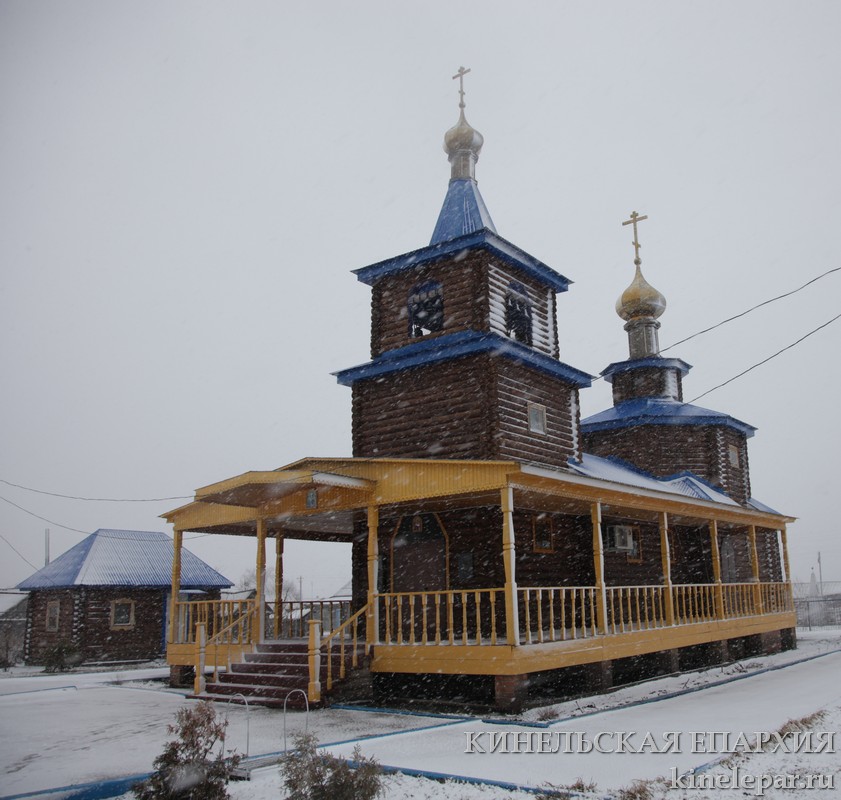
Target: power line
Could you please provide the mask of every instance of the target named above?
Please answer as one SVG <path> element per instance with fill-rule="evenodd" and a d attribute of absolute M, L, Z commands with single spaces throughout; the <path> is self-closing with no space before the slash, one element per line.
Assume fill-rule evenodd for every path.
<path fill-rule="evenodd" d="M 837 267 L 829 270 L 808 281 L 799 287 L 795 289 L 762 302 L 744 311 L 707 328 L 697 332 L 666 347 L 662 348 L 660 352 L 664 352 L 690 340 L 742 317 L 764 306 L 797 293 L 805 288 L 830 274 L 841 271 L 841 267 Z"/>
<path fill-rule="evenodd" d="M 4 536 L 0 533 L 0 538 L 24 561 L 31 567 L 36 570 L 39 568 L 30 561 Z"/>
<path fill-rule="evenodd" d="M 803 336 L 796 341 L 788 345 L 772 355 L 746 369 L 722 383 L 699 395 L 689 402 L 693 403 L 714 391 L 732 382 L 758 367 L 768 362 L 774 358 L 796 346 L 810 336 L 831 324 L 833 322 L 841 318 L 841 313 Z"/>
<path fill-rule="evenodd" d="M 48 519 L 28 510 L 8 499 L 4 497 L 0 496 L 0 500 L 1 500 L 11 505 L 29 515 L 55 526 L 78 533 L 89 534 L 90 532 L 68 526 L 62 524 Z"/>
<path fill-rule="evenodd" d="M 67 499 L 98 502 L 158 502 L 174 500 L 191 499 L 191 496 L 177 496 L 154 498 L 106 498 L 77 496 L 58 493 L 33 488 L 14 483 L 4 479 L 0 478 L 0 482 L 9 486 L 40 494 Z"/>

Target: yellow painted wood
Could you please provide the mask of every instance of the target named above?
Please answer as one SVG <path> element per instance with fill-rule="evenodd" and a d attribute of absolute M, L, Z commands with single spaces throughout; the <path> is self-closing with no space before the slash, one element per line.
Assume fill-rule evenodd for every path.
<path fill-rule="evenodd" d="M 658 514 L 658 522 L 661 546 L 661 559 L 665 590 L 664 594 L 666 623 L 670 626 L 674 624 L 675 618 L 671 574 L 671 561 L 668 522 L 668 515 L 665 511 Z"/>
<path fill-rule="evenodd" d="M 621 658 L 794 627 L 797 620 L 793 611 L 777 614 L 730 620 L 718 620 L 690 625 L 630 632 L 614 636 L 602 636 L 521 646 L 497 645 L 470 646 L 380 645 L 374 649 L 371 667 L 372 672 L 387 672 L 483 675 L 508 675 L 529 673 Z"/>
<path fill-rule="evenodd" d="M 176 607 L 180 591 L 180 582 L 183 540 L 183 532 L 179 529 L 174 530 L 173 549 L 173 559 L 171 577 L 171 591 L 169 605 L 169 622 L 167 638 L 168 643 L 175 642 L 175 627 L 177 623 L 176 612 Z"/>
<path fill-rule="evenodd" d="M 370 505 L 367 510 L 368 539 L 367 544 L 367 566 L 368 588 L 366 627 L 366 641 L 369 648 L 379 641 L 379 602 L 375 597 L 378 590 L 379 550 L 378 534 L 379 522 L 379 508 L 375 505 Z"/>
<path fill-rule="evenodd" d="M 759 571 L 759 564 L 756 540 L 756 525 L 750 525 L 748 529 L 748 535 L 751 559 L 752 577 L 755 584 L 754 591 L 754 604 L 758 614 L 763 614 L 763 599 L 759 583 L 760 578 Z"/>
<path fill-rule="evenodd" d="M 604 574 L 604 550 L 602 532 L 602 523 L 601 504 L 597 502 L 591 505 L 592 540 L 596 588 L 597 620 L 598 631 L 603 634 L 607 634 L 606 596 Z"/>
<path fill-rule="evenodd" d="M 256 514 L 254 509 L 203 502 L 195 502 L 162 515 L 166 520 L 182 530 L 196 530 L 214 527 L 220 527 L 251 523 L 255 520 Z M 252 527 L 251 534 L 255 531 Z"/>
<path fill-rule="evenodd" d="M 516 553 L 515 534 L 513 520 L 513 490 L 509 487 L 501 489 L 500 498 L 503 520 L 502 545 L 505 581 L 504 590 L 506 614 L 506 639 L 509 645 L 515 646 L 519 644 L 519 624 L 515 565 Z"/>
<path fill-rule="evenodd" d="M 721 565 L 717 523 L 714 519 L 709 522 L 709 528 L 711 547 L 711 553 L 713 572 L 715 587 L 715 599 L 716 615 L 718 619 L 724 619 L 724 606 L 721 576 Z"/>
<path fill-rule="evenodd" d="M 308 652 L 309 678 L 307 695 L 309 703 L 316 703 L 321 701 L 320 662 L 321 638 L 320 631 L 320 621 L 312 619 L 309 623 Z"/>
<path fill-rule="evenodd" d="M 266 570 L 266 521 L 260 517 L 257 521 L 256 581 L 255 597 L 258 610 L 258 624 L 254 632 L 259 642 L 263 642 L 265 635 L 265 592 Z"/>
<path fill-rule="evenodd" d="M 275 534 L 275 547 L 276 551 L 275 562 L 275 608 L 273 630 L 275 640 L 279 638 L 281 621 L 282 621 L 283 583 L 283 559 L 285 539 L 281 530 Z"/>

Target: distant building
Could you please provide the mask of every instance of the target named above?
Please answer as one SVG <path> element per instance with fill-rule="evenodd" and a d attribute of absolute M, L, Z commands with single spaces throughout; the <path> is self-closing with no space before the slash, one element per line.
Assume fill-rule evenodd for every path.
<path fill-rule="evenodd" d="M 11 590 L 5 591 L 0 592 L 0 668 L 6 669 L 22 660 L 26 626 L 26 611 L 29 594 Z"/>
<path fill-rule="evenodd" d="M 49 649 L 63 643 L 72 648 L 82 661 L 121 661 L 156 658 L 164 653 L 167 609 L 172 576 L 173 541 L 166 533 L 100 529 L 19 584 L 19 589 L 31 592 L 25 623 L 24 658 L 27 663 L 40 663 Z M 231 582 L 189 551 L 183 550 L 181 565 L 181 600 L 200 599 L 205 600 L 218 599 L 220 590 L 232 586 Z"/>

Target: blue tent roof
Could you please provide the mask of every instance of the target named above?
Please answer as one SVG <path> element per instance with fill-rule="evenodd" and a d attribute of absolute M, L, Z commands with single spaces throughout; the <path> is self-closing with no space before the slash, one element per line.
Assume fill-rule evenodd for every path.
<path fill-rule="evenodd" d="M 484 228 L 496 233 L 495 227 L 475 180 L 466 178 L 452 179 L 449 184 L 447 193 L 429 245 L 434 245 L 463 235 L 475 232 Z"/>
<path fill-rule="evenodd" d="M 173 541 L 166 533 L 158 532 L 99 529 L 18 585 L 18 589 L 27 590 L 84 586 L 167 587 L 171 585 L 173 550 Z M 228 588 L 234 584 L 188 550 L 182 549 L 181 588 L 186 589 Z"/>
<path fill-rule="evenodd" d="M 724 413 L 708 409 L 666 398 L 644 398 L 624 401 L 611 408 L 582 420 L 581 429 L 584 433 L 646 425 L 697 426 L 718 425 L 735 429 L 750 438 L 755 434 L 756 428 Z"/>

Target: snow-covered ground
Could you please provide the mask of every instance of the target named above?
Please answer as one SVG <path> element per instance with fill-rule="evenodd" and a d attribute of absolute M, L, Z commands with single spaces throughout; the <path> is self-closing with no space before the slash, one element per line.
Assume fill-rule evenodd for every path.
<path fill-rule="evenodd" d="M 672 768 L 680 773 L 721 759 L 720 747 L 705 737 L 708 752 L 693 752 L 691 733 L 728 732 L 732 734 L 776 731 L 786 722 L 823 710 L 826 716 L 814 723 L 814 733 L 837 732 L 841 727 L 841 653 L 822 655 L 841 649 L 841 631 L 802 633 L 797 651 L 749 660 L 737 665 L 653 681 L 604 695 L 531 711 L 508 724 L 474 718 L 450 720 L 426 716 L 334 709 L 287 715 L 288 737 L 307 727 L 337 755 L 348 755 L 359 737 L 364 751 L 385 765 L 492 780 L 532 787 L 595 782 L 600 796 L 640 779 L 669 778 Z M 151 681 L 165 670 L 151 669 L 32 676 L 10 675 L 0 679 L 0 770 L 3 796 L 147 772 L 167 737 L 166 727 L 186 698 Z M 836 789 L 767 790 L 765 797 L 841 797 L 838 753 L 788 753 L 755 753 L 704 771 L 704 776 L 731 776 L 735 765 L 744 775 L 834 774 Z M 267 709 L 219 705 L 217 710 L 229 718 L 228 746 L 245 752 L 248 724 L 251 754 L 273 753 L 283 749 L 284 715 Z M 467 800 L 534 796 L 491 786 L 460 784 L 456 787 L 417 777 L 389 776 L 386 800 L 454 797 Z M 277 767 L 256 772 L 251 782 L 230 785 L 234 800 L 275 800 L 282 795 Z M 738 797 L 755 794 L 751 788 L 677 789 L 655 784 L 656 796 L 689 798 Z M 615 749 L 623 732 L 629 748 L 639 749 L 648 731 L 661 753 L 548 752 L 585 749 L 601 732 L 602 749 Z M 817 655 L 812 661 L 757 674 L 758 670 Z M 699 690 L 673 697 L 668 695 L 688 689 Z M 834 750 L 841 750 L 841 734 L 837 735 Z M 733 676 L 740 680 L 710 686 Z"/>

